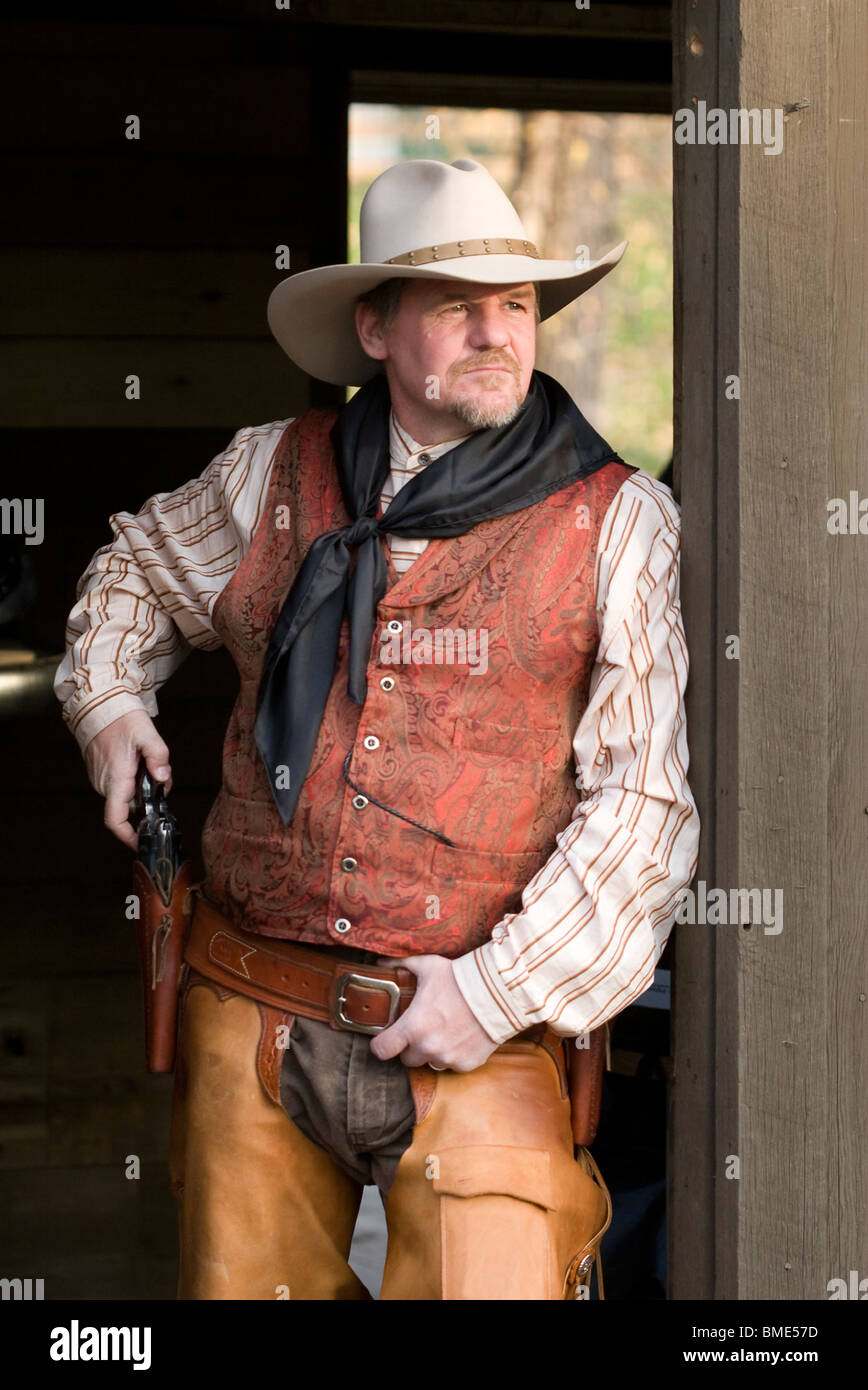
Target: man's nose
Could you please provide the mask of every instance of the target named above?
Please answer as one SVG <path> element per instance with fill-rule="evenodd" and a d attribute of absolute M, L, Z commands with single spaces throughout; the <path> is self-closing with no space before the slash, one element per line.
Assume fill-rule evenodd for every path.
<path fill-rule="evenodd" d="M 510 341 L 507 323 L 502 311 L 498 305 L 489 306 L 477 305 L 471 317 L 468 341 L 472 347 L 479 348 L 504 347 Z"/>

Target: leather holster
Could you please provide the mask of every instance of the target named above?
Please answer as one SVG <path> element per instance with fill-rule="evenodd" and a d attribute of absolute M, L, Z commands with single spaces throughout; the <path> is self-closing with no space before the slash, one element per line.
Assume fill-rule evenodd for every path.
<path fill-rule="evenodd" d="M 174 1070 L 178 1025 L 178 1004 L 185 942 L 192 915 L 194 892 L 192 864 L 188 860 L 183 863 L 174 878 L 169 901 L 164 903 L 144 865 L 136 859 L 133 866 L 133 887 L 139 902 L 139 916 L 136 925 L 142 976 L 145 1028 L 146 1067 L 149 1073 L 166 1073 Z"/>
<path fill-rule="evenodd" d="M 608 1023 L 579 1038 L 564 1038 L 564 1049 L 571 1109 L 571 1120 L 574 1143 L 583 1147 L 589 1147 L 595 1138 L 600 1114 L 603 1080 L 608 1052 Z M 576 1046 L 582 1040 L 588 1042 L 586 1047 Z"/>

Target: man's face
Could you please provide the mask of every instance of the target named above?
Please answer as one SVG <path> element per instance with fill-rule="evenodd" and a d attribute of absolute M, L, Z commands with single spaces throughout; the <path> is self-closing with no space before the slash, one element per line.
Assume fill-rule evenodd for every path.
<path fill-rule="evenodd" d="M 416 436 L 433 443 L 432 428 L 448 439 L 456 424 L 474 429 L 504 425 L 515 416 L 528 391 L 535 358 L 536 303 L 533 283 L 490 286 L 458 280 L 442 281 L 420 279 L 407 282 L 394 320 L 385 328 L 371 311 L 357 316 L 363 347 L 373 356 L 383 360 L 395 411 L 414 433 L 423 422 L 429 428 Z"/>

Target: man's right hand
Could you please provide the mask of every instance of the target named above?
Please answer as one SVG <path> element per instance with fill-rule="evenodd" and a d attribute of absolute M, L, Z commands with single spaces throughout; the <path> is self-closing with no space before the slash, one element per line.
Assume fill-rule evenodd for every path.
<path fill-rule="evenodd" d="M 163 784 L 167 793 L 171 787 L 171 774 L 169 750 L 149 716 L 141 709 L 123 715 L 108 725 L 87 744 L 84 751 L 84 759 L 89 778 L 96 791 L 106 798 L 104 824 L 116 837 L 133 850 L 137 849 L 137 834 L 130 821 L 130 806 L 135 796 L 135 783 L 140 757 L 144 757 L 148 771 L 155 780 Z"/>

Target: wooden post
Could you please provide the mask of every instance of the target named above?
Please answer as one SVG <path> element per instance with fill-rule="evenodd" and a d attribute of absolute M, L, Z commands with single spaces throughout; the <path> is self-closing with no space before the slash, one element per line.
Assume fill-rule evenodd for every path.
<path fill-rule="evenodd" d="M 782 110 L 782 150 L 767 154 L 763 143 L 676 146 L 676 460 L 683 504 L 685 617 L 692 658 L 690 702 L 691 777 L 704 823 L 698 878 L 715 887 L 781 891 L 783 911 L 776 921 L 676 927 L 675 1077 L 672 1095 L 670 1214 L 670 1295 L 676 1298 L 826 1299 L 831 1279 L 868 1278 L 865 1157 L 868 1123 L 864 1089 L 868 960 L 866 925 L 866 722 L 863 712 L 868 661 L 868 535 L 829 535 L 829 499 L 867 494 L 868 186 L 862 93 L 868 58 L 868 12 L 859 0 L 821 0 L 809 6 L 675 0 L 675 106 Z M 741 400 L 727 400 L 725 377 L 737 373 Z M 727 658 L 727 636 L 739 637 L 739 660 Z"/>

